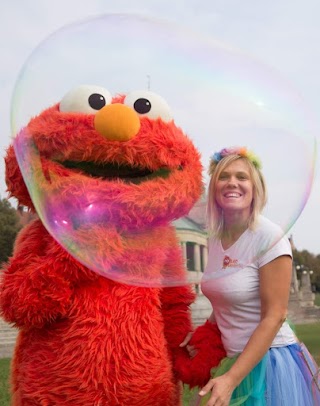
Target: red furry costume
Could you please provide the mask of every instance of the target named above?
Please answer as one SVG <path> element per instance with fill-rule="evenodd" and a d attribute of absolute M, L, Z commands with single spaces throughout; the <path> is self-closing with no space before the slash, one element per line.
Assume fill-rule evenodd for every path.
<path fill-rule="evenodd" d="M 179 377 L 193 385 L 205 383 L 209 376 L 209 369 L 225 355 L 220 346 L 219 333 L 210 326 L 201 327 L 193 339 L 199 342 L 199 354 L 191 361 L 185 349 L 178 346 L 191 329 L 189 306 L 195 297 L 189 286 L 160 288 L 135 287 L 115 282 L 91 271 L 68 254 L 49 234 L 40 221 L 36 219 L 18 235 L 13 256 L 4 270 L 1 286 L 1 311 L 4 318 L 18 327 L 20 331 L 12 364 L 12 393 L 13 405 L 81 405 L 179 406 L 181 396 Z M 92 232 L 100 233 L 103 248 L 110 259 L 110 265 L 130 270 L 138 266 L 150 268 L 150 273 L 168 271 L 179 274 L 184 273 L 182 257 L 173 227 L 168 225 L 173 219 L 186 215 L 202 191 L 200 156 L 191 142 L 172 121 L 152 117 L 125 105 L 126 97 L 115 97 L 108 105 L 82 109 L 78 102 L 74 109 L 70 95 L 62 110 L 61 103 L 46 110 L 30 121 L 27 128 L 37 144 L 45 176 L 54 173 L 63 187 L 79 186 L 91 191 L 103 190 L 106 199 L 117 199 L 116 212 L 108 212 L 108 222 Z M 30 209 L 34 208 L 18 166 L 13 147 L 9 147 L 6 158 L 6 179 L 9 193 Z M 124 117 L 130 109 L 137 118 L 134 125 L 128 124 Z M 128 182 L 128 167 L 139 174 L 139 181 Z M 109 163 L 115 163 L 120 174 L 108 176 Z M 111 120 L 115 117 L 119 119 L 109 129 L 104 127 L 104 120 Z M 157 171 L 165 167 L 169 176 L 157 176 Z M 121 166 L 126 166 L 126 179 L 121 178 Z M 111 106 L 117 106 L 109 115 L 102 114 Z M 83 102 L 89 104 L 90 97 Z"/>

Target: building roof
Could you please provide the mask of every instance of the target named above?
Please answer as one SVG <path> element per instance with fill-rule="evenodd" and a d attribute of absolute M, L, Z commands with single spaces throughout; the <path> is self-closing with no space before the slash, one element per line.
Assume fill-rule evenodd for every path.
<path fill-rule="evenodd" d="M 196 203 L 190 211 L 188 215 L 173 222 L 173 224 L 177 230 L 188 230 L 197 232 L 202 234 L 206 234 L 206 222 L 205 218 L 206 208 L 206 196 L 202 195 L 200 199 Z"/>
<path fill-rule="evenodd" d="M 188 217 L 187 216 L 180 219 L 173 221 L 173 226 L 178 230 L 188 230 L 197 232 L 203 234 L 205 234 L 205 232 L 201 226 L 194 221 Z"/>
<path fill-rule="evenodd" d="M 206 226 L 206 201 L 204 197 L 202 196 L 200 200 L 199 199 L 190 211 L 187 217 L 193 221 L 200 226 L 203 230 Z"/>

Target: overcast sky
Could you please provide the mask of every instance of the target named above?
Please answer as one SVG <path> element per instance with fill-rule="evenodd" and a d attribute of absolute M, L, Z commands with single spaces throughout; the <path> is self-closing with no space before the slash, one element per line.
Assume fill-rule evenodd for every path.
<path fill-rule="evenodd" d="M 320 29 L 318 18 L 320 14 L 320 3 L 316 0 L 280 0 L 274 1 L 244 0 L 240 1 L 232 0 L 184 0 L 142 0 L 133 2 L 129 0 L 105 1 L 92 0 L 88 1 L 74 0 L 62 1 L 12 0 L 2 2 L 0 18 L 0 36 L 1 52 L 0 75 L 0 127 L 1 131 L 0 148 L 3 157 L 10 140 L 10 108 L 12 93 L 19 73 L 26 60 L 40 42 L 53 32 L 70 23 L 102 14 L 118 12 L 125 13 L 131 12 L 169 20 L 174 23 L 182 24 L 225 43 L 259 60 L 272 68 L 293 85 L 317 116 L 320 111 L 320 60 L 319 51 Z M 314 182 L 312 192 L 303 212 L 290 231 L 296 246 L 299 250 L 306 249 L 316 254 L 320 254 L 320 179 L 318 174 Z M 279 212 L 285 216 L 293 202 L 297 207 L 303 199 L 303 190 L 298 189 L 295 197 L 294 189 L 290 190 L 288 200 L 283 190 L 281 195 L 282 207 Z M 1 159 L 0 170 L 0 195 L 5 198 L 4 165 Z M 289 138 L 288 145 L 282 144 L 283 154 L 289 155 L 292 144 Z M 286 189 L 279 181 L 278 188 Z M 290 220 L 283 220 L 283 224 L 287 225 Z M 306 175 L 300 182 L 307 181 Z M 290 120 L 290 113 L 285 119 Z"/>

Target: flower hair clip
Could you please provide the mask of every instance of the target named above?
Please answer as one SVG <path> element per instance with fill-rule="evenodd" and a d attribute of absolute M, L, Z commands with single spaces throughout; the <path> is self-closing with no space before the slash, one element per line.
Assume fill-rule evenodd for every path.
<path fill-rule="evenodd" d="M 240 157 L 246 157 L 256 168 L 260 170 L 262 167 L 261 161 L 260 160 L 253 152 L 249 150 L 245 147 L 231 147 L 229 148 L 224 148 L 220 151 L 213 154 L 210 159 L 212 163 L 216 164 L 221 161 L 224 157 L 231 155 L 237 155 Z"/>

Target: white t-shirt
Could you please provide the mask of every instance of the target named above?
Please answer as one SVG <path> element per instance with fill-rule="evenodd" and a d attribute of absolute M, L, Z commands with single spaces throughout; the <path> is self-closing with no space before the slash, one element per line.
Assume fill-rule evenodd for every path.
<path fill-rule="evenodd" d="M 213 308 L 215 319 L 221 332 L 222 340 L 228 356 L 233 356 L 242 351 L 260 321 L 261 304 L 259 293 L 259 268 L 282 255 L 293 256 L 288 238 L 284 236 L 281 228 L 264 217 L 260 216 L 255 230 L 247 229 L 232 246 L 224 250 L 219 239 L 210 239 L 209 248 L 208 263 L 202 279 L 201 286 L 202 291 L 209 299 Z M 288 323 L 284 322 L 272 343 L 271 347 L 279 347 L 289 345 L 296 342 L 295 336 Z"/>

